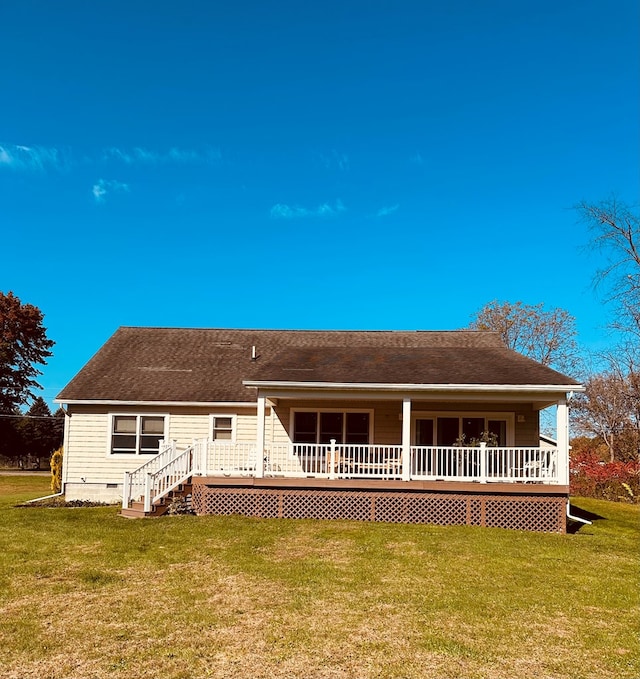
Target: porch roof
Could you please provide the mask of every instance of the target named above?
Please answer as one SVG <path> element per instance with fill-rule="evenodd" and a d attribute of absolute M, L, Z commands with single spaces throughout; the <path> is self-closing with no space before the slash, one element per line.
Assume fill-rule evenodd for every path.
<path fill-rule="evenodd" d="M 492 347 L 447 346 L 402 348 L 390 347 L 329 347 L 305 348 L 289 347 L 258 366 L 255 376 L 251 381 L 245 379 L 245 384 L 274 383 L 281 385 L 288 383 L 304 384 L 413 385 L 443 386 L 478 385 L 500 386 L 508 385 L 519 386 L 578 385 L 573 380 L 537 362 L 499 345 Z"/>
<path fill-rule="evenodd" d="M 309 331 L 151 328 L 120 328 L 60 393 L 56 400 L 63 403 L 88 402 L 236 403 L 256 401 L 257 391 L 248 387 L 267 383 L 315 385 L 428 385 L 475 385 L 479 388 L 504 385 L 525 390 L 561 385 L 569 390 L 580 388 L 574 380 L 506 348 L 497 333 L 470 331 Z"/>

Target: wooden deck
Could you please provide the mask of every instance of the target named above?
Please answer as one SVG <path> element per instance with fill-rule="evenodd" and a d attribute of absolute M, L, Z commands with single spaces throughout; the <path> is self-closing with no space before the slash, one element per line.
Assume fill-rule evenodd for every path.
<path fill-rule="evenodd" d="M 193 478 L 192 505 L 198 515 L 241 515 L 266 518 L 303 518 L 328 519 L 498 527 L 521 530 L 564 533 L 566 529 L 566 508 L 569 486 L 534 483 L 478 483 L 434 481 L 403 481 L 368 479 L 280 478 L 234 478 L 205 476 Z"/>

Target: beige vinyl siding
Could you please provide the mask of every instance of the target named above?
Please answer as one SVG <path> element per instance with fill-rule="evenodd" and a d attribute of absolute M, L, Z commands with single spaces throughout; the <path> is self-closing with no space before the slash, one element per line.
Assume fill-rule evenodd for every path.
<path fill-rule="evenodd" d="M 236 415 L 236 441 L 254 441 L 256 436 L 256 412 L 250 408 L 213 408 L 147 406 L 138 408 L 124 406 L 80 405 L 67 408 L 70 414 L 65 452 L 65 479 L 66 483 L 101 484 L 121 483 L 124 472 L 133 470 L 148 460 L 149 456 L 125 455 L 111 455 L 109 451 L 110 416 L 117 413 L 138 414 L 162 414 L 168 417 L 167 439 L 176 441 L 177 449 L 184 449 L 191 445 L 194 439 L 210 437 L 211 413 Z"/>
<path fill-rule="evenodd" d="M 65 481 L 81 483 L 84 476 L 85 484 L 90 477 L 93 482 L 105 483 L 115 481 L 121 482 L 123 469 L 118 479 L 112 463 L 106 456 L 109 421 L 107 413 L 72 412 L 69 422 L 68 431 L 68 439 L 65 443 L 64 455 Z"/>
<path fill-rule="evenodd" d="M 191 445 L 194 439 L 199 439 L 209 437 L 209 416 L 208 412 L 202 412 L 198 413 L 170 413 L 168 440 L 176 440 L 177 449 L 183 449 Z"/>
<path fill-rule="evenodd" d="M 244 411 L 245 412 L 238 413 L 236 419 L 236 442 L 252 442 L 256 440 L 257 424 L 257 416 L 255 411 L 251 413 Z M 266 421 L 269 418 L 265 418 Z"/>
<path fill-rule="evenodd" d="M 273 444 L 286 443 L 290 441 L 288 430 L 289 426 L 290 408 L 287 406 L 278 406 L 272 408 L 274 416 L 269 418 L 269 424 L 273 426 L 273 430 L 269 432 L 269 437 L 265 439 Z"/>

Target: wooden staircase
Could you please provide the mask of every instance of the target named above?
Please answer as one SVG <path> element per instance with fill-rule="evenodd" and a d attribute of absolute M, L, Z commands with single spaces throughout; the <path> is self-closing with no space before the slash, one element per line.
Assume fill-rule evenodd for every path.
<path fill-rule="evenodd" d="M 128 508 L 122 508 L 119 515 L 126 518 L 157 518 L 167 513 L 171 505 L 177 500 L 190 500 L 192 490 L 191 477 L 186 482 L 181 484 L 172 490 L 165 496 L 152 505 L 150 512 L 144 512 L 144 499 L 132 500 Z"/>

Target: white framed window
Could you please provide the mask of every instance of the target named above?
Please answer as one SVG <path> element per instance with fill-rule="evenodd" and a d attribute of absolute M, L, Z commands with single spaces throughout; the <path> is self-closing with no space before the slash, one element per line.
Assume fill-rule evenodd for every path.
<path fill-rule="evenodd" d="M 159 440 L 167 438 L 166 431 L 169 416 L 162 414 L 110 414 L 110 421 L 111 432 L 110 437 L 109 453 L 113 455 L 141 455 L 145 456 L 154 455 L 159 452 Z"/>
<path fill-rule="evenodd" d="M 369 445 L 373 438 L 373 410 L 363 409 L 310 409 L 300 408 L 291 411 L 291 435 L 293 443 L 317 443 L 324 444 L 329 443 L 333 438 L 337 443 Z"/>
<path fill-rule="evenodd" d="M 413 412 L 412 417 L 412 440 L 414 445 L 423 446 L 453 446 L 463 442 L 467 444 L 474 440 L 479 440 L 484 433 L 488 432 L 494 436 L 498 446 L 514 446 L 514 414 L 502 412 Z"/>
<path fill-rule="evenodd" d="M 237 419 L 236 415 L 226 414 L 212 414 L 210 417 L 210 439 L 216 441 L 225 442 L 235 442 L 236 438 L 236 427 Z"/>

